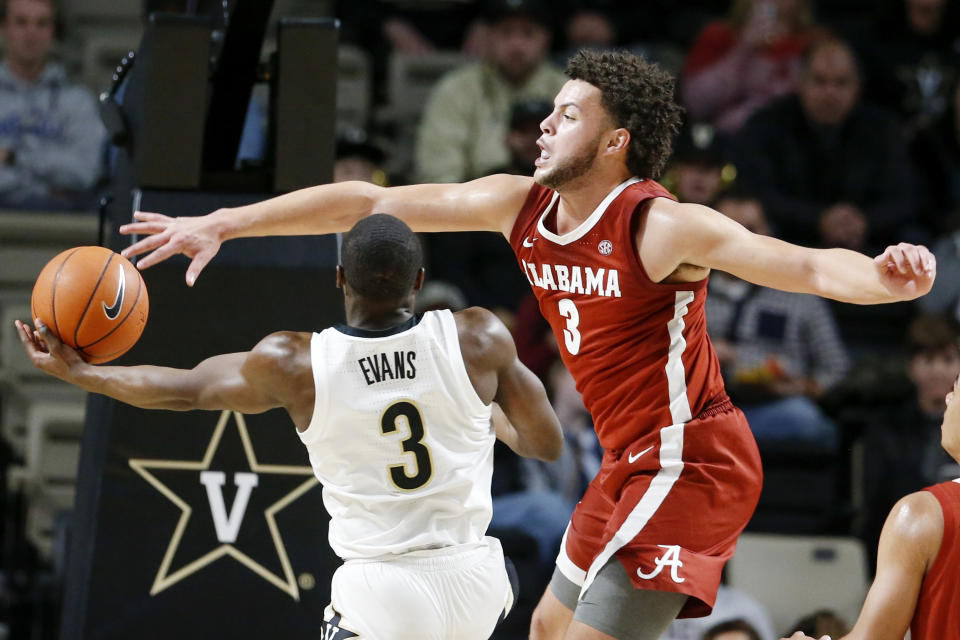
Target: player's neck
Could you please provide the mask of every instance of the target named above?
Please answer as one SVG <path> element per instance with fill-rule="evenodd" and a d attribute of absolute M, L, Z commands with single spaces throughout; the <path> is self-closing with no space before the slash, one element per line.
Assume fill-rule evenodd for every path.
<path fill-rule="evenodd" d="M 413 300 L 403 302 L 399 304 L 395 302 L 385 304 L 363 300 L 355 299 L 346 301 L 346 324 L 351 327 L 367 330 L 384 330 L 406 322 L 414 315 L 414 309 Z"/>
<path fill-rule="evenodd" d="M 583 175 L 558 189 L 560 200 L 557 216 L 557 232 L 561 235 L 575 228 L 590 216 L 608 194 L 620 184 L 631 177 L 629 171 L 625 170 L 614 173 L 608 172 L 603 175 L 598 175 L 594 172 Z"/>

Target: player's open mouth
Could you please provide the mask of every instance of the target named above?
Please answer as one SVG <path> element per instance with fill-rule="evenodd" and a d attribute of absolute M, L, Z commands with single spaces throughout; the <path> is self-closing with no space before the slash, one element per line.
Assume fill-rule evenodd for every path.
<path fill-rule="evenodd" d="M 539 157 L 535 161 L 535 166 L 539 166 L 548 160 L 549 160 L 550 156 L 547 151 L 542 149 Z"/>

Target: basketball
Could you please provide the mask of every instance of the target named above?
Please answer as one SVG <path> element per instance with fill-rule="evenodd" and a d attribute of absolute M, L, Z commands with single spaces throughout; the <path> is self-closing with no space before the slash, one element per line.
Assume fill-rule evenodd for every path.
<path fill-rule="evenodd" d="M 148 317 L 149 303 L 145 284 L 138 270 L 125 258 L 104 247 L 84 246 L 64 251 L 48 262 L 39 275 L 32 291 L 31 304 L 33 319 L 39 318 L 67 345 L 77 350 L 86 362 L 103 363 L 119 357 L 134 345 L 142 333 Z"/>

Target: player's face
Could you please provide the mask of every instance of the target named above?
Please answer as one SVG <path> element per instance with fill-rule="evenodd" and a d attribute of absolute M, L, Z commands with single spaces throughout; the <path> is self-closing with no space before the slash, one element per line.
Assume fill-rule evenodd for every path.
<path fill-rule="evenodd" d="M 960 377 L 958 377 L 953 386 L 952 390 L 945 397 L 946 407 L 942 424 L 942 434 L 941 443 L 944 449 L 956 460 L 960 461 Z"/>
<path fill-rule="evenodd" d="M 54 35 L 54 18 L 52 5 L 45 0 L 8 0 L 6 21 L 0 27 L 6 46 L 5 56 L 18 63 L 31 65 L 43 62 L 52 46 Z"/>
<path fill-rule="evenodd" d="M 534 179 L 547 188 L 559 189 L 587 173 L 594 165 L 601 146 L 601 139 L 610 121 L 601 103 L 600 90 L 581 80 L 569 80 L 555 98 L 553 111 L 541 124 L 542 134 L 538 142 L 541 152 L 535 163 Z"/>

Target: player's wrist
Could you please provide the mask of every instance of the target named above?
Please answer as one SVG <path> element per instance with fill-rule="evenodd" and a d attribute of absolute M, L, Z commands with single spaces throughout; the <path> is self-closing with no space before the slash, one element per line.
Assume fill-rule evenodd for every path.
<path fill-rule="evenodd" d="M 225 208 L 221 208 L 209 214 L 206 218 L 205 228 L 212 234 L 214 239 L 220 243 L 230 239 L 236 238 L 241 236 L 241 231 L 240 216 L 237 214 L 239 209 Z"/>

